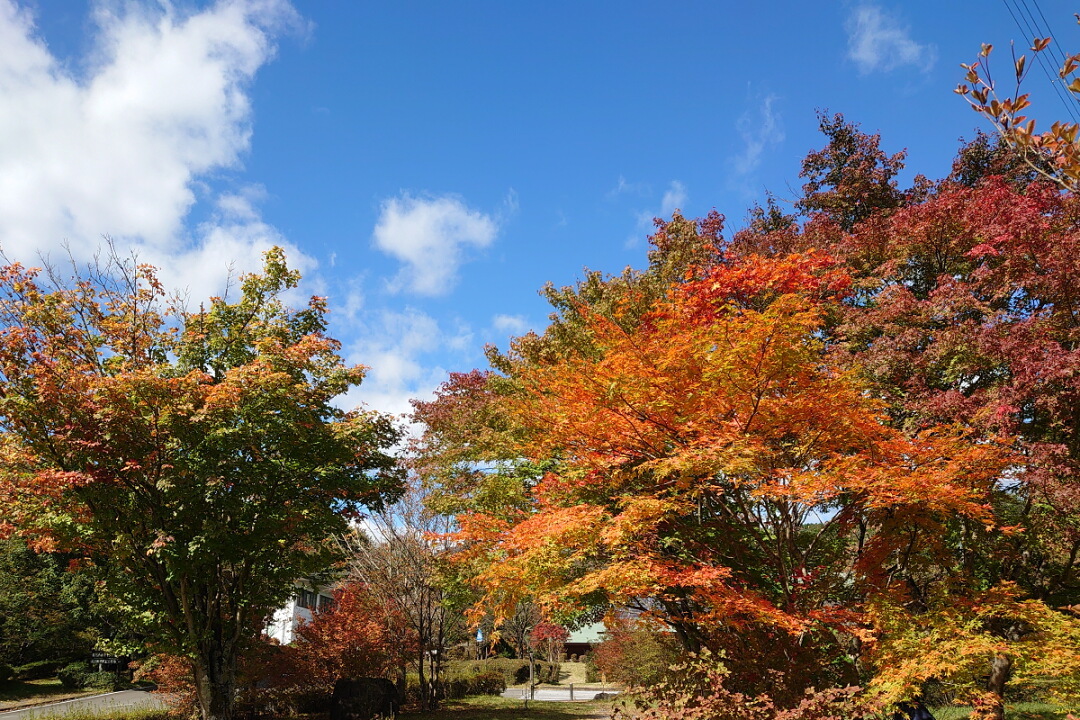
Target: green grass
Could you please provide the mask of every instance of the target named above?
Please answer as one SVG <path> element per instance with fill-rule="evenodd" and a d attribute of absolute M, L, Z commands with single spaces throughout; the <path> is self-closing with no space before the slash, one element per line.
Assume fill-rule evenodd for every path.
<path fill-rule="evenodd" d="M 91 711 L 74 710 L 66 711 L 53 715 L 48 714 L 43 711 L 40 715 L 36 714 L 32 717 L 43 719 L 54 718 L 58 720 L 176 720 L 169 716 L 166 710 L 136 707 L 109 710 Z"/>
<path fill-rule="evenodd" d="M 522 700 L 488 696 L 483 696 L 454 701 L 446 701 L 438 711 L 422 713 L 402 713 L 410 720 L 579 720 L 608 718 L 610 714 L 611 702 L 554 702 L 530 701 L 527 712 Z"/>
<path fill-rule="evenodd" d="M 1042 703 L 1017 703 L 1007 705 L 1005 715 L 1007 720 L 1064 720 L 1069 711 L 1063 707 Z M 940 707 L 930 709 L 936 720 L 966 720 L 973 708 L 967 707 Z"/>
<path fill-rule="evenodd" d="M 81 691 L 63 687 L 59 680 L 54 678 L 50 679 L 24 681 L 10 680 L 0 684 L 0 710 L 8 710 L 29 704 L 48 702 L 101 692 L 94 690 L 87 690 Z"/>

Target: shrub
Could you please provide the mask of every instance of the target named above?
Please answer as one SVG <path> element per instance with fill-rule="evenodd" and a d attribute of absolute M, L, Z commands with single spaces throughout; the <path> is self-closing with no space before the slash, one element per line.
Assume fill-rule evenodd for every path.
<path fill-rule="evenodd" d="M 506 689 L 507 684 L 503 673 L 497 670 L 487 670 L 472 674 L 454 674 L 443 679 L 439 695 L 444 699 L 460 699 L 468 696 L 483 695 L 499 695 Z M 455 663 L 455 670 L 460 673 L 463 665 Z"/>
<path fill-rule="evenodd" d="M 89 663 L 84 661 L 80 661 L 71 663 L 60 669 L 56 674 L 61 683 L 65 688 L 74 689 L 80 689 L 86 686 L 89 677 L 94 673 Z"/>
<path fill-rule="evenodd" d="M 49 678 L 54 676 L 59 668 L 63 666 L 63 662 L 54 660 L 44 660 L 24 664 L 13 668 L 15 678 L 19 680 L 32 680 Z"/>
<path fill-rule="evenodd" d="M 649 685 L 657 682 L 665 676 L 669 667 L 678 662 L 682 656 L 682 651 L 674 635 L 639 619 L 632 622 L 623 621 L 612 623 L 605 640 L 596 646 L 593 656 L 594 663 L 607 680 L 630 685 Z"/>
<path fill-rule="evenodd" d="M 653 720 L 873 720 L 880 717 L 879 710 L 858 697 L 859 687 L 835 688 L 823 691 L 807 690 L 795 703 L 783 706 L 767 695 L 749 696 L 726 688 L 730 673 L 722 662 L 707 652 L 699 656 L 691 654 L 687 662 L 673 667 L 666 678 L 651 686 L 633 688 L 631 696 L 635 711 L 617 707 L 611 717 L 616 719 Z"/>
<path fill-rule="evenodd" d="M 470 686 L 469 695 L 500 695 L 507 687 L 503 674 L 499 671 L 489 670 L 477 674 L 469 679 Z"/>
<path fill-rule="evenodd" d="M 507 686 L 525 683 L 529 682 L 529 662 L 523 659 L 494 658 L 485 660 L 472 661 L 450 664 L 454 676 L 473 676 L 493 672 L 501 674 Z M 545 661 L 535 661 L 535 683 L 557 683 L 559 678 L 560 670 L 558 663 L 549 663 Z"/>
<path fill-rule="evenodd" d="M 5 664 L 0 663 L 0 683 L 6 682 L 12 678 L 14 674 L 13 669 L 9 666 Z"/>
<path fill-rule="evenodd" d="M 586 682 L 590 683 L 601 682 L 601 673 L 595 661 L 594 655 L 590 653 L 581 657 L 586 666 Z"/>
<path fill-rule="evenodd" d="M 456 678 L 444 679 L 441 684 L 439 695 L 441 699 L 462 699 L 468 695 L 469 683 L 468 678 L 458 677 Z"/>
<path fill-rule="evenodd" d="M 116 690 L 123 684 L 114 672 L 103 671 L 87 673 L 84 680 L 83 687 L 104 690 Z"/>

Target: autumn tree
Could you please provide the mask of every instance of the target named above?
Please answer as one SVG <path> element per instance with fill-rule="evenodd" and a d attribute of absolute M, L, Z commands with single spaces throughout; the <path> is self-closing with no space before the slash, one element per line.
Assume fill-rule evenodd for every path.
<path fill-rule="evenodd" d="M 729 648 L 733 657 L 752 658 L 759 672 L 765 653 L 746 653 L 750 645 L 776 648 L 775 664 L 803 663 L 809 673 L 825 656 L 843 657 L 860 619 L 846 602 L 879 581 L 883 559 L 900 550 L 894 517 L 933 524 L 956 513 L 991 522 L 984 505 L 989 487 L 1003 463 L 993 446 L 976 446 L 948 427 L 929 428 L 913 439 L 898 433 L 855 375 L 832 362 L 821 339 L 822 327 L 849 286 L 848 276 L 826 257 L 807 254 L 773 262 L 759 258 L 725 262 L 693 270 L 642 314 L 632 293 L 623 304 L 593 312 L 584 302 L 575 311 L 587 341 L 577 348 L 561 343 L 549 354 L 533 352 L 543 339 L 523 338 L 509 353 L 508 402 L 527 429 L 521 452 L 528 458 L 557 458 L 557 463 L 530 489 L 531 507 L 509 520 L 478 512 L 460 518 L 464 538 L 475 543 L 490 564 L 479 575 L 490 602 L 530 594 L 548 607 L 598 601 L 633 606 L 664 622 L 690 650 Z"/>
<path fill-rule="evenodd" d="M 846 121 L 842 115 L 823 112 L 819 114 L 819 128 L 828 141 L 823 150 L 810 152 L 803 162 L 800 176 L 806 179 L 802 196 L 796 206 L 805 213 L 821 213 L 844 230 L 849 230 L 862 221 L 877 213 L 899 207 L 903 202 L 903 195 L 899 189 L 896 177 L 903 168 L 906 152 L 902 151 L 889 156 L 881 150 L 879 136 L 862 133 L 856 125 Z"/>
<path fill-rule="evenodd" d="M 1063 687 L 1064 664 L 1054 671 L 1054 656 L 1067 657 L 1073 630 L 1067 616 L 1031 623 L 1030 599 L 1052 610 L 1078 601 L 1076 528 L 1080 510 L 1075 500 L 1078 426 L 1073 378 L 1077 339 L 1077 200 L 1040 176 L 1005 144 L 982 136 L 962 147 L 949 178 L 904 193 L 904 204 L 869 216 L 845 232 L 813 216 L 781 227 L 749 227 L 730 250 L 740 254 L 816 246 L 836 257 L 852 276 L 852 293 L 828 333 L 838 361 L 859 373 L 886 403 L 891 424 L 909 434 L 946 422 L 964 428 L 974 442 L 1008 445 L 1014 459 L 987 497 L 997 521 L 991 525 L 958 515 L 940 526 L 909 526 L 911 551 L 890 561 L 890 583 L 884 589 L 911 614 L 883 612 L 879 667 L 895 671 L 903 666 L 916 678 L 947 678 L 957 694 L 980 700 L 992 717 L 1002 712 L 1006 680 L 1031 681 L 1035 667 Z M 941 656 L 938 664 L 925 661 L 928 638 L 950 634 L 941 628 L 955 622 L 952 636 L 968 638 L 971 666 Z M 946 538 L 933 551 L 918 549 L 928 534 Z M 877 137 L 861 135 L 867 153 L 879 143 Z M 956 669 L 983 664 L 962 679 Z M 906 693 L 917 689 L 918 681 L 905 685 Z"/>
<path fill-rule="evenodd" d="M 550 621 L 544 621 L 537 624 L 530 633 L 529 641 L 535 650 L 539 651 L 547 662 L 555 664 L 560 662 L 564 646 L 570 635 L 569 629 L 561 625 Z"/>
<path fill-rule="evenodd" d="M 1064 608 L 1077 605 L 1078 524 L 1077 316 L 1078 259 L 1076 199 L 985 135 L 963 146 L 949 178 L 935 182 L 917 176 L 911 189 L 896 184 L 904 154 L 885 155 L 878 139 L 838 116 L 821 117 L 829 143 L 804 163 L 805 195 L 791 214 L 769 201 L 730 242 L 720 237 L 720 220 L 661 222 L 647 269 L 608 277 L 592 272 L 576 286 L 546 291 L 556 310 L 548 331 L 515 339 L 508 353 L 491 353 L 493 371 L 452 378 L 421 413 L 428 448 L 453 448 L 456 465 L 431 479 L 459 502 L 462 542 L 490 602 L 509 610 L 525 595 L 548 607 L 629 605 L 667 625 L 688 649 L 728 649 L 729 688 L 779 697 L 794 688 L 761 686 L 764 669 L 795 668 L 806 681 L 871 682 L 887 701 L 908 698 L 926 680 L 946 681 L 957 696 L 981 702 L 981 713 L 1001 717 L 1007 681 L 1069 688 L 1079 627 Z M 488 447 L 476 437 L 498 438 L 500 455 L 533 470 L 516 478 L 513 504 L 476 503 L 466 472 L 489 478 Z M 442 421 L 467 397 L 473 424 L 456 435 Z M 962 657 L 927 652 L 940 637 Z"/>
<path fill-rule="evenodd" d="M 372 677 L 392 677 L 399 667 L 410 658 L 415 657 L 417 637 L 398 608 L 386 602 L 379 593 L 362 584 L 348 583 L 333 592 L 333 603 L 315 611 L 311 620 L 303 623 L 297 628 L 295 639 L 285 650 L 277 664 L 281 678 L 287 686 L 316 690 L 328 697 L 339 678 Z"/>
<path fill-rule="evenodd" d="M 110 561 L 109 591 L 146 623 L 146 631 L 161 648 L 190 662 L 203 718 L 233 718 L 238 656 L 259 633 L 268 612 L 289 595 L 296 579 L 325 568 L 331 553 L 325 539 L 345 529 L 347 518 L 398 493 L 396 464 L 386 452 L 398 435 L 388 419 L 367 411 L 340 411 L 331 401 L 363 379 L 363 368 L 346 366 L 338 355 L 338 343 L 325 335 L 326 301 L 313 297 L 305 309 L 288 309 L 280 296 L 298 284 L 299 274 L 287 268 L 281 249 L 268 251 L 262 273 L 243 276 L 236 299 L 217 297 L 195 311 L 185 309 L 165 292 L 152 267 L 115 260 L 70 279 L 12 264 L 0 270 L 0 495 L 6 502 L 5 531 L 17 531 L 41 549 L 64 546 Z"/>
<path fill-rule="evenodd" d="M 369 517 L 363 526 L 356 527 L 342 539 L 347 553 L 348 578 L 364 587 L 365 591 L 395 613 L 413 639 L 411 663 L 418 673 L 421 707 L 433 710 L 437 705 L 449 646 L 452 641 L 464 638 L 464 616 L 467 594 L 449 567 L 448 556 L 453 549 L 449 536 L 452 518 L 431 511 L 422 503 L 423 493 L 413 487 L 400 501 Z"/>

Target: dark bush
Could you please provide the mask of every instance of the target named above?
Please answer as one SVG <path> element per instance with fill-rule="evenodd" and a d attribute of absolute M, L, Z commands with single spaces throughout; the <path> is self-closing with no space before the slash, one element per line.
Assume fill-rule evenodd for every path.
<path fill-rule="evenodd" d="M 56 675 L 65 688 L 74 689 L 80 689 L 86 686 L 89 678 L 94 673 L 89 663 L 84 661 L 71 663 L 57 671 Z"/>
<path fill-rule="evenodd" d="M 0 684 L 8 681 L 14 676 L 14 672 L 12 668 L 5 664 L 0 663 Z"/>
<path fill-rule="evenodd" d="M 15 678 L 19 680 L 32 680 L 49 678 L 54 676 L 59 668 L 63 666 L 64 662 L 53 660 L 44 660 L 24 664 L 13 668 Z"/>
<path fill-rule="evenodd" d="M 440 695 L 442 699 L 460 699 L 466 697 L 469 693 L 469 678 L 459 677 L 444 680 L 441 685 L 441 690 Z"/>
<path fill-rule="evenodd" d="M 104 690 L 115 690 L 120 688 L 123 683 L 114 672 L 104 671 L 99 671 L 90 673 L 85 676 L 83 687 Z"/>
<path fill-rule="evenodd" d="M 469 695 L 500 695 L 507 687 L 503 674 L 496 670 L 489 670 L 477 674 L 469 679 L 470 686 L 469 691 Z"/>
<path fill-rule="evenodd" d="M 586 666 L 586 683 L 593 683 L 601 681 L 601 674 L 599 669 L 592 654 L 590 653 L 581 657 Z"/>
<path fill-rule="evenodd" d="M 496 672 L 501 673 L 507 686 L 527 683 L 529 679 L 529 662 L 523 659 L 493 658 L 492 659 L 452 664 L 455 676 L 473 676 L 489 672 Z M 549 663 L 545 661 L 536 661 L 535 666 L 535 682 L 540 683 L 558 683 L 560 671 L 558 663 Z"/>

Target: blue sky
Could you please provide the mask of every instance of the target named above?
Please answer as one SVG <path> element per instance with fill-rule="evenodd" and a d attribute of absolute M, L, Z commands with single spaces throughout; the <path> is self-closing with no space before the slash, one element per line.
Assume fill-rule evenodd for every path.
<path fill-rule="evenodd" d="M 953 91 L 983 41 L 995 44 L 998 75 L 1008 74 L 1008 41 L 1030 42 L 1012 18 L 1045 20 L 1065 49 L 1080 50 L 1080 33 L 1068 4 L 1056 1 L 908 2 L 462 2 L 226 0 L 215 2 L 86 2 L 75 0 L 0 0 L 0 244 L 9 256 L 32 263 L 42 253 L 58 257 L 64 241 L 80 259 L 92 255 L 104 234 L 162 268 L 169 283 L 188 288 L 194 301 L 222 291 L 228 273 L 256 269 L 262 248 L 281 243 L 305 275 L 304 291 L 330 297 L 333 334 L 343 341 L 347 359 L 372 367 L 366 385 L 346 399 L 395 413 L 408 410 L 408 397 L 425 397 L 450 372 L 484 365 L 483 346 L 545 325 L 548 309 L 536 292 L 547 282 L 571 284 L 586 266 L 610 272 L 643 264 L 651 218 L 679 208 L 690 217 L 719 209 L 733 232 L 768 189 L 782 200 L 796 197 L 802 156 L 822 145 L 814 112 L 826 108 L 881 134 L 888 152 L 908 148 L 908 174 L 945 175 L 961 136 L 971 137 L 981 121 Z M 1045 122 L 1066 115 L 1037 72 L 1028 79 Z"/>

